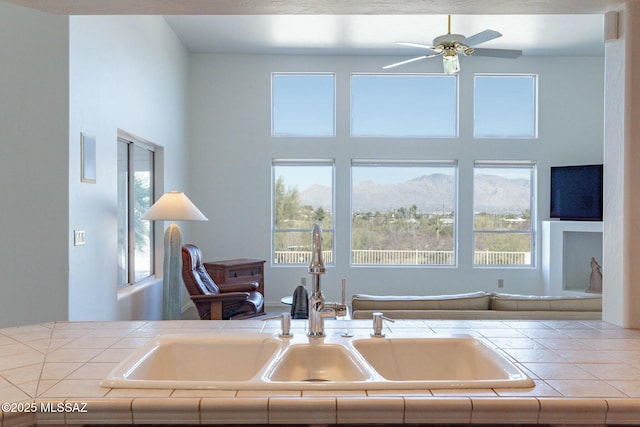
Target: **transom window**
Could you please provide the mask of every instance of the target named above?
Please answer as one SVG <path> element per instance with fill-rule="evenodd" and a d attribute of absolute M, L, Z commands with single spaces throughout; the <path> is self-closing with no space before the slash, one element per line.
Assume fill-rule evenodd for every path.
<path fill-rule="evenodd" d="M 455 162 L 381 161 L 353 160 L 352 165 L 352 254 L 351 261 L 353 265 L 454 265 L 456 261 L 455 250 L 457 166 Z"/>
<path fill-rule="evenodd" d="M 479 138 L 535 138 L 537 134 L 537 77 L 533 75 L 476 75 L 474 79 L 474 137 Z"/>
<path fill-rule="evenodd" d="M 514 266 L 533 266 L 534 235 L 532 225 L 535 221 L 532 214 L 535 203 L 535 162 L 504 163 L 500 162 L 478 162 L 474 166 L 474 265 L 479 266 L 503 265 Z"/>
<path fill-rule="evenodd" d="M 307 161 L 285 160 L 272 160 L 272 247 L 272 261 L 274 265 L 309 264 L 311 260 L 311 229 L 314 223 L 319 223 L 323 231 L 323 261 L 328 265 L 334 263 L 334 225 L 333 221 L 334 191 L 334 160 L 311 160 Z"/>
<path fill-rule="evenodd" d="M 351 81 L 351 135 L 359 137 L 394 137 L 417 138 L 452 138 L 457 136 L 457 76 L 421 74 L 353 74 Z"/>
<path fill-rule="evenodd" d="M 282 73 L 272 73 L 272 136 L 283 136 L 330 137 L 335 135 L 335 92 L 334 73 L 310 73 L 304 74 Z"/>

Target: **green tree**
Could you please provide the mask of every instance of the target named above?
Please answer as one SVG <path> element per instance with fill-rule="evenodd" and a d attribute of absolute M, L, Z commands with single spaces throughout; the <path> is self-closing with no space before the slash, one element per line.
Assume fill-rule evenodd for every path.
<path fill-rule="evenodd" d="M 314 211 L 313 218 L 314 222 L 322 223 L 322 221 L 326 218 L 326 214 L 325 210 L 321 207 L 319 207 Z"/>
<path fill-rule="evenodd" d="M 409 210 L 409 214 L 411 218 L 417 218 L 418 216 L 418 208 L 416 204 L 413 204 L 410 208 Z"/>
<path fill-rule="evenodd" d="M 275 185 L 275 217 L 276 227 L 281 227 L 286 223 L 291 222 L 297 219 L 300 212 L 300 201 L 297 187 L 285 187 L 284 178 L 280 176 L 277 179 Z"/>
<path fill-rule="evenodd" d="M 150 228 L 150 221 L 142 220 L 142 217 L 146 211 L 150 208 L 152 203 L 151 194 L 151 185 L 148 174 L 140 173 L 136 173 L 133 180 L 134 182 L 134 236 L 135 246 L 137 250 L 142 251 L 149 246 Z"/>

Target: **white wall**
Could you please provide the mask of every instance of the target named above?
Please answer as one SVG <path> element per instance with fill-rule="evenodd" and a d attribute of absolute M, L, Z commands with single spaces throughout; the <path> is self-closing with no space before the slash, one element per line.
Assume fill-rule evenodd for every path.
<path fill-rule="evenodd" d="M 129 289 L 117 298 L 117 133 L 120 129 L 163 147 L 164 169 L 159 171 L 165 188 L 183 190 L 186 186 L 185 171 L 188 157 L 186 124 L 188 112 L 187 97 L 188 53 L 161 16 L 72 16 L 70 20 L 70 111 L 68 145 L 69 230 L 81 229 L 86 231 L 86 245 L 75 247 L 69 241 L 69 320 L 154 319 L 161 313 L 160 280 L 133 292 Z M 80 132 L 97 136 L 97 184 L 80 183 Z M 159 257 L 158 272 L 162 275 L 162 265 Z M 162 248 L 161 229 L 159 233 Z"/>
<path fill-rule="evenodd" d="M 270 259 L 270 162 L 273 157 L 334 157 L 337 163 L 337 264 L 323 279 L 326 297 L 337 300 L 340 276 L 349 278 L 349 293 L 425 293 L 458 292 L 480 289 L 495 290 L 497 278 L 504 278 L 506 292 L 535 292 L 541 290 L 541 270 L 470 269 L 470 206 L 460 205 L 460 266 L 456 268 L 352 268 L 348 266 L 349 200 L 349 159 L 379 156 L 459 159 L 461 191 L 471 187 L 471 166 L 474 159 L 538 159 L 540 189 L 548 188 L 548 165 L 602 161 L 602 58 L 522 59 L 514 62 L 476 58 L 463 62 L 461 92 L 469 91 L 471 72 L 532 72 L 540 74 L 540 140 L 533 142 L 476 142 L 469 140 L 471 97 L 462 99 L 460 141 L 420 141 L 393 143 L 386 140 L 352 143 L 348 135 L 348 76 L 350 72 L 376 72 L 393 58 L 305 57 L 192 55 L 189 68 L 189 56 L 160 17 L 69 17 L 45 14 L 0 2 L 0 55 L 5 58 L 0 83 L 0 189 L 2 196 L 0 230 L 5 237 L 0 258 L 0 326 L 64 319 L 154 318 L 160 313 L 157 282 L 144 289 L 150 294 L 129 293 L 116 301 L 116 133 L 119 128 L 165 147 L 164 186 L 185 191 L 211 221 L 184 225 L 186 239 L 202 246 L 208 259 L 250 257 Z M 269 135 L 270 75 L 271 71 L 334 71 L 338 73 L 338 137 L 328 140 L 273 139 Z M 274 268 L 267 263 L 266 299 L 272 303 L 290 292 L 301 277 L 308 277 L 305 267 Z M 95 134 L 98 144 L 98 184 L 79 183 L 79 132 Z M 86 230 L 87 246 L 72 246 L 72 230 Z M 439 62 L 406 67 L 403 71 L 439 71 Z M 541 189 L 538 220 L 545 219 L 549 199 Z"/>
<path fill-rule="evenodd" d="M 0 129 L 0 234 L 3 238 L 0 247 L 0 327 L 63 319 L 67 317 L 68 245 L 68 92 L 68 17 L 48 14 L 0 2 Z"/>
<path fill-rule="evenodd" d="M 455 268 L 377 268 L 349 266 L 349 187 L 350 183 L 349 166 L 351 158 L 456 159 L 459 163 L 459 187 L 461 193 L 471 192 L 473 161 L 479 159 L 537 160 L 538 164 L 538 221 L 548 218 L 549 166 L 603 162 L 603 58 L 522 58 L 516 61 L 476 58 L 463 60 L 460 76 L 460 138 L 456 140 L 426 140 L 394 141 L 386 139 L 352 140 L 349 136 L 349 77 L 351 72 L 381 72 L 381 66 L 393 62 L 396 58 L 348 57 L 257 56 L 192 54 L 190 76 L 191 182 L 190 195 L 210 221 L 189 225 L 185 239 L 201 246 L 208 260 L 242 257 L 266 259 L 266 301 L 271 304 L 291 293 L 301 277 L 308 277 L 307 267 L 271 267 L 270 262 L 271 158 L 336 158 L 336 264 L 323 278 L 323 291 L 328 299 L 338 300 L 340 277 L 348 277 L 348 295 L 359 292 L 383 294 L 429 294 L 463 292 L 478 290 L 497 291 L 497 279 L 504 278 L 504 292 L 525 293 L 543 293 L 540 263 L 533 269 L 471 268 L 471 231 L 472 213 L 470 197 L 460 197 L 458 234 L 459 266 Z M 472 141 L 472 73 L 535 73 L 539 75 L 539 138 L 534 141 Z M 327 139 L 271 138 L 270 133 L 270 73 L 277 71 L 304 71 L 335 72 L 337 81 L 337 137 Z M 410 64 L 401 72 L 440 72 L 441 62 L 436 60 Z"/>

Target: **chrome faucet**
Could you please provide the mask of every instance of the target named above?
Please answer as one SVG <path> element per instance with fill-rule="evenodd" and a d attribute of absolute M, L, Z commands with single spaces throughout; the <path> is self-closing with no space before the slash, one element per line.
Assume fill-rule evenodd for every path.
<path fill-rule="evenodd" d="M 340 313 L 346 312 L 346 306 L 343 300 L 343 304 L 329 303 L 325 303 L 325 299 L 321 291 L 320 280 L 320 275 L 325 274 L 326 270 L 324 265 L 322 251 L 322 229 L 318 223 L 314 223 L 312 230 L 312 259 L 309 268 L 309 272 L 312 276 L 312 291 L 309 300 L 309 329 L 307 333 L 308 337 L 324 337 L 324 318 L 330 317 L 333 318 Z M 344 288 L 343 290 L 343 299 L 344 297 Z"/>
<path fill-rule="evenodd" d="M 324 316 L 328 317 L 334 314 L 330 312 L 323 312 L 325 299 L 321 292 L 320 281 L 320 275 L 325 274 L 326 270 L 324 265 L 322 253 L 322 231 L 319 223 L 314 223 L 312 230 L 312 257 L 308 272 L 312 275 L 312 291 L 309 300 L 309 329 L 307 335 L 310 337 L 321 337 L 325 336 L 324 329 Z"/>

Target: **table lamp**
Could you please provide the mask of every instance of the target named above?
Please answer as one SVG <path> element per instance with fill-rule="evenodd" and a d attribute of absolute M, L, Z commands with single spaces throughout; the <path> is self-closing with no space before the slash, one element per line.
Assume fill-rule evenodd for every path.
<path fill-rule="evenodd" d="M 174 221 L 206 221 L 207 219 L 201 212 L 183 193 L 173 190 L 161 196 L 141 218 L 145 220 L 166 221 L 173 221 L 166 230 L 164 236 L 163 284 L 163 320 L 175 320 L 180 318 L 182 305 L 181 301 L 182 291 L 182 258 L 181 253 L 182 241 L 180 229 Z"/>

